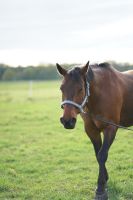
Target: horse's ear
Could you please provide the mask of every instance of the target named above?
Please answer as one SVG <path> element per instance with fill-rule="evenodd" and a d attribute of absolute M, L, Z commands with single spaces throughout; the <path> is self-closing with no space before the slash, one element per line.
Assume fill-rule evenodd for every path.
<path fill-rule="evenodd" d="M 86 75 L 86 78 L 89 83 L 93 78 L 94 76 L 92 69 L 89 65 L 89 60 L 84 67 L 82 69 L 82 73 Z"/>
<path fill-rule="evenodd" d="M 64 76 L 66 75 L 67 71 L 68 70 L 66 70 L 57 63 L 56 64 L 57 70 L 59 73 L 60 74 Z"/>
<path fill-rule="evenodd" d="M 81 70 L 82 72 L 82 74 L 86 74 L 88 70 L 89 66 L 89 61 L 88 61 L 85 66 L 83 66 Z"/>

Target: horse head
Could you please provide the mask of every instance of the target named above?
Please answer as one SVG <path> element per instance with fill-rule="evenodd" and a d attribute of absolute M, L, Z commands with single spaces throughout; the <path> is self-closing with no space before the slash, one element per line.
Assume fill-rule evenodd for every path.
<path fill-rule="evenodd" d="M 64 69 L 61 65 L 57 64 L 57 69 L 60 75 L 61 74 L 63 76 L 63 80 L 60 88 L 62 93 L 62 103 L 61 105 L 64 111 L 63 110 L 63 115 L 60 119 L 61 123 L 63 124 L 64 128 L 68 129 L 72 129 L 75 127 L 77 116 L 79 113 L 83 113 L 85 111 L 83 110 L 86 105 L 89 95 L 89 85 L 91 81 L 93 78 L 93 72 L 90 66 L 88 61 L 87 64 L 85 66 L 81 67 L 76 67 L 69 70 Z"/>

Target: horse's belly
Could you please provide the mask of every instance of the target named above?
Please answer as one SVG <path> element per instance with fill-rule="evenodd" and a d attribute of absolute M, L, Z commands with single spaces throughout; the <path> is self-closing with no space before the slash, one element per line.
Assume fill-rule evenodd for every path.
<path fill-rule="evenodd" d="M 133 124 L 133 104 L 132 107 L 128 107 L 124 109 L 121 113 L 120 124 L 124 126 L 132 126 Z"/>
<path fill-rule="evenodd" d="M 121 125 L 126 126 L 132 126 L 133 124 L 133 76 L 130 76 L 126 77 L 124 85 L 124 90 L 123 103 L 120 116 L 120 121 Z M 128 71 L 127 75 L 128 74 L 133 74 L 133 71 Z"/>

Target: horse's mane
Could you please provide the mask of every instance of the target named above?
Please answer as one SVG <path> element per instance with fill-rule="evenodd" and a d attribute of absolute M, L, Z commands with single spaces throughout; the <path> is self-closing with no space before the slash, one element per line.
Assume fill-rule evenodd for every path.
<path fill-rule="evenodd" d="M 78 66 L 74 67 L 68 71 L 68 73 L 71 77 L 73 80 L 77 81 L 81 80 L 80 73 L 79 74 L 80 70 L 80 67 L 76 67 Z"/>
<path fill-rule="evenodd" d="M 106 62 L 98 64 L 96 64 L 98 63 L 90 65 L 92 68 L 99 68 L 104 69 L 108 69 L 112 68 L 110 63 Z"/>
<path fill-rule="evenodd" d="M 112 66 L 108 63 L 106 62 L 105 62 L 103 63 L 101 63 L 97 66 L 104 68 L 108 68 Z"/>
<path fill-rule="evenodd" d="M 75 66 L 69 70 L 68 69 L 68 73 L 74 81 L 80 81 L 81 79 L 80 72 L 80 68 L 81 70 L 80 66 L 76 67 L 78 66 Z M 98 64 L 93 64 L 89 66 L 93 69 L 91 70 L 96 69 L 102 69 L 100 70 L 109 69 L 114 69 L 110 66 L 112 65 L 106 62 Z"/>

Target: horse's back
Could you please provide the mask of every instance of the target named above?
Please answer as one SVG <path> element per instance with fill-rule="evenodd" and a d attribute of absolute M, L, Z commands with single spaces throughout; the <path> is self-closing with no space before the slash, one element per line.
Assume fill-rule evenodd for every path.
<path fill-rule="evenodd" d="M 133 70 L 128 70 L 121 73 L 129 75 L 127 74 L 132 75 L 133 75 Z"/>

